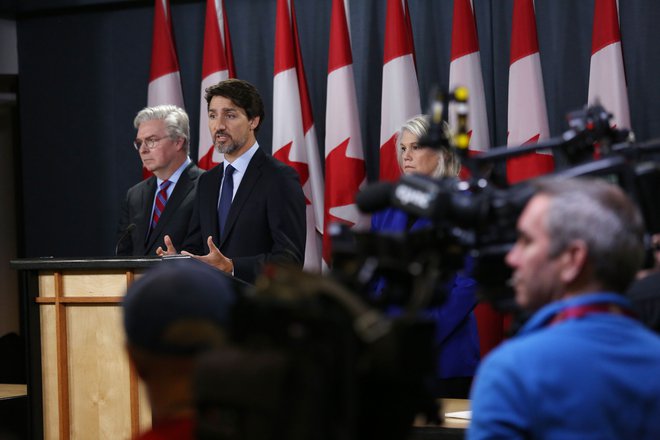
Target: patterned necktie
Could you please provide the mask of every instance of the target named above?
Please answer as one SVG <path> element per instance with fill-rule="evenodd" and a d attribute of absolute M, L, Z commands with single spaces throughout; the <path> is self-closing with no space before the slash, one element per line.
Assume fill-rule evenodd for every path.
<path fill-rule="evenodd" d="M 231 165 L 227 165 L 224 176 L 223 181 L 220 200 L 218 206 L 218 214 L 219 234 L 222 236 L 231 204 L 233 195 L 233 180 L 232 175 L 235 170 Z"/>
<path fill-rule="evenodd" d="M 159 191 L 156 198 L 151 225 L 152 230 L 155 228 L 167 202 L 168 197 L 167 194 L 167 190 L 171 184 L 170 180 L 166 180 L 161 183 Z"/>

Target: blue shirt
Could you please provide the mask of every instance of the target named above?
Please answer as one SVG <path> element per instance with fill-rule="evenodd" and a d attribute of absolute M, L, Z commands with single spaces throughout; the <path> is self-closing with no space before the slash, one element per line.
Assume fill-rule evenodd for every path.
<path fill-rule="evenodd" d="M 478 370 L 471 393 L 472 418 L 467 439 L 660 439 L 660 338 L 634 319 L 621 314 L 609 313 L 593 313 L 552 324 L 549 323 L 557 313 L 568 308 L 587 304 L 612 303 L 629 308 L 627 298 L 614 293 L 594 293 L 581 295 L 548 304 L 533 315 L 516 337 L 506 342 L 485 358 Z"/>

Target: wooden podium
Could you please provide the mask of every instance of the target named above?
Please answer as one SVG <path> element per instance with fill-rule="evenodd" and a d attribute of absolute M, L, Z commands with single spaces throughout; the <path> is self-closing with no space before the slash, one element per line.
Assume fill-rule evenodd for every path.
<path fill-rule="evenodd" d="M 129 439 L 151 425 L 151 415 L 145 393 L 125 353 L 122 320 L 121 301 L 128 285 L 147 268 L 158 263 L 161 258 L 147 258 L 63 259 L 46 258 L 11 260 L 11 267 L 20 271 L 22 276 L 22 328 L 27 342 L 28 360 L 28 388 L 30 439 Z"/>

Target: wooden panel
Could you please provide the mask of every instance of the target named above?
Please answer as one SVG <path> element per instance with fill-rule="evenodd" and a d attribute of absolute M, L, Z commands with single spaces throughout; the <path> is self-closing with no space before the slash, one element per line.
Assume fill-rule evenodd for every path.
<path fill-rule="evenodd" d="M 144 386 L 134 378 L 131 383 L 128 358 L 124 346 L 121 301 L 127 287 L 137 276 L 132 271 L 113 269 L 88 271 L 73 269 L 60 272 L 42 271 L 39 277 L 39 298 L 35 299 L 39 305 L 41 324 L 44 439 L 48 440 L 61 438 L 82 439 L 128 439 L 151 426 L 151 414 Z M 61 335 L 58 340 L 58 321 Z"/>
<path fill-rule="evenodd" d="M 54 272 L 43 271 L 38 274 L 39 282 L 39 296 L 44 297 L 55 297 L 55 291 Z"/>
<path fill-rule="evenodd" d="M 63 290 L 64 296 L 70 297 L 83 296 L 123 296 L 127 286 L 126 271 L 108 270 L 96 272 L 92 274 L 86 271 L 68 271 L 63 273 Z"/>
<path fill-rule="evenodd" d="M 40 297 L 35 299 L 35 302 L 39 304 L 52 304 L 56 303 L 63 304 L 72 304 L 76 305 L 91 304 L 97 304 L 102 305 L 115 304 L 120 305 L 123 299 L 122 297 L 114 296 L 78 296 L 74 297 L 66 297 L 62 298 Z"/>
<path fill-rule="evenodd" d="M 120 307 L 105 307 L 67 306 L 69 348 L 71 431 L 71 439 L 126 439 L 131 438 L 129 374 L 128 359 L 125 351 Z"/>
<path fill-rule="evenodd" d="M 23 397 L 27 396 L 27 384 L 6 384 L 2 383 L 4 384 L 0 384 L 0 400 L 10 399 Z"/>
<path fill-rule="evenodd" d="M 55 305 L 44 305 L 40 307 L 41 331 L 41 352 L 42 374 L 43 410 L 44 440 L 55 440 L 59 438 L 59 414 L 58 395 L 57 372 L 57 351 L 55 313 Z"/>

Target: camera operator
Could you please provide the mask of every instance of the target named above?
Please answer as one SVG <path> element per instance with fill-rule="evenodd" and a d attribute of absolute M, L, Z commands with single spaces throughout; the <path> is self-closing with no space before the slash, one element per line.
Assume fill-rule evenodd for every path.
<path fill-rule="evenodd" d="M 459 273 L 451 282 L 448 296 L 442 305 L 426 311 L 426 316 L 436 321 L 436 342 L 439 353 L 437 376 L 438 380 L 436 395 L 440 397 L 467 397 L 474 372 L 479 361 L 479 342 L 476 322 L 473 312 L 476 302 L 476 282 L 469 277 Z M 448 148 L 436 150 L 422 146 L 418 141 L 427 135 L 429 128 L 429 116 L 420 115 L 412 118 L 403 125 L 397 134 L 397 159 L 403 173 L 408 174 L 416 173 L 436 178 L 457 176 L 460 170 L 460 160 L 454 151 Z M 372 231 L 394 233 L 406 231 L 415 231 L 431 227 L 432 223 L 429 219 L 418 218 L 392 207 L 372 215 Z M 382 278 L 375 287 L 376 294 L 380 294 L 386 285 Z"/>
<path fill-rule="evenodd" d="M 602 180 L 549 178 L 535 182 L 536 190 L 518 220 L 518 240 L 505 259 L 514 271 L 512 280 L 517 304 L 532 315 L 516 336 L 495 350 L 479 367 L 472 390 L 472 419 L 468 439 L 497 438 L 541 438 L 660 439 L 660 339 L 634 318 L 629 303 L 623 293 L 634 278 L 643 258 L 643 224 L 638 210 L 621 189 Z"/>

